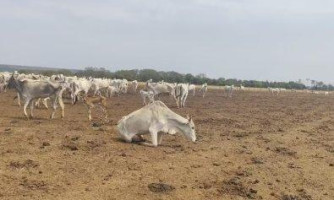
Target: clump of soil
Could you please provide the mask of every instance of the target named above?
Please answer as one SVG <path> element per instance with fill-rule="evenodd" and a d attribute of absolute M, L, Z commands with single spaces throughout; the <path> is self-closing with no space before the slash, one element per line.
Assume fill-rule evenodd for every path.
<path fill-rule="evenodd" d="M 164 193 L 169 192 L 175 190 L 175 187 L 171 185 L 163 183 L 152 183 L 148 185 L 148 187 L 150 190 L 151 191 L 157 193 Z"/>
<path fill-rule="evenodd" d="M 39 165 L 38 163 L 32 160 L 28 159 L 29 160 L 26 160 L 23 162 L 22 163 L 18 161 L 11 161 L 9 165 L 12 168 L 20 169 L 25 168 L 27 169 L 34 168 L 38 167 Z"/>
<path fill-rule="evenodd" d="M 257 190 L 255 190 L 244 185 L 244 184 L 240 178 L 238 177 L 234 177 L 226 181 L 224 181 L 220 189 L 218 189 L 218 192 L 222 194 L 226 194 L 244 197 L 252 199 L 256 198 Z"/>
<path fill-rule="evenodd" d="M 298 153 L 285 147 L 276 147 L 274 151 L 283 155 L 294 156 Z"/>

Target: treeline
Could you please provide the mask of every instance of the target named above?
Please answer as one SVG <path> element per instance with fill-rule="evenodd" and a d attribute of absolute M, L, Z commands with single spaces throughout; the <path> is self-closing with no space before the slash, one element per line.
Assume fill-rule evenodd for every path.
<path fill-rule="evenodd" d="M 45 75 L 50 76 L 54 74 L 63 74 L 66 76 L 91 77 L 100 78 L 109 78 L 126 79 L 130 81 L 135 80 L 139 81 L 144 82 L 151 79 L 155 82 L 163 80 L 166 82 L 177 83 L 190 83 L 200 85 L 204 83 L 211 85 L 221 86 L 230 85 L 238 86 L 242 85 L 246 87 L 263 88 L 271 87 L 275 88 L 298 89 L 306 89 L 306 87 L 303 83 L 299 82 L 289 81 L 291 82 L 271 82 L 267 81 L 247 80 L 229 79 L 221 78 L 215 79 L 209 78 L 202 74 L 195 76 L 189 73 L 187 74 L 182 74 L 177 72 L 171 71 L 170 72 L 158 71 L 151 69 L 144 69 L 140 70 L 136 69 L 132 70 L 121 70 L 112 72 L 104 68 L 89 67 L 84 70 L 73 71 L 64 69 L 60 70 L 19 70 L 20 73 L 36 73 Z M 322 82 L 318 82 L 314 81 L 311 89 L 322 90 L 334 90 L 334 86 L 330 85 L 327 85 Z"/>

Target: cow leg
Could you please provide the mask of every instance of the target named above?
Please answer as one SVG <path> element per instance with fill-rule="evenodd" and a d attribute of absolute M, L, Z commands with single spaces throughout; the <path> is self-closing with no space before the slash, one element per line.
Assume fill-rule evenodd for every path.
<path fill-rule="evenodd" d="M 51 98 L 44 98 L 46 99 L 42 99 L 44 100 L 42 101 L 44 106 L 46 106 L 44 107 L 48 109 L 48 106 L 47 101 Z"/>
<path fill-rule="evenodd" d="M 155 131 L 150 131 L 151 135 L 152 145 L 155 147 L 159 146 L 158 145 L 158 133 Z"/>
<path fill-rule="evenodd" d="M 91 113 L 91 106 L 87 105 L 87 106 L 88 120 L 91 121 L 92 120 Z"/>
<path fill-rule="evenodd" d="M 59 104 L 61 108 L 61 118 L 64 118 L 64 106 L 65 108 L 62 98 L 62 96 L 58 97 Z"/>
<path fill-rule="evenodd" d="M 76 101 L 76 95 L 73 91 L 71 94 L 72 105 L 74 105 Z"/>
<path fill-rule="evenodd" d="M 188 93 L 186 93 L 183 98 L 182 100 L 183 106 L 184 108 L 185 106 L 186 101 L 188 94 Z"/>
<path fill-rule="evenodd" d="M 160 145 L 162 143 L 163 133 L 158 133 L 158 144 Z"/>
<path fill-rule="evenodd" d="M 158 145 L 158 135 L 157 131 L 153 130 L 149 130 L 149 131 L 151 135 L 151 139 L 152 143 L 142 142 L 139 143 L 142 145 L 153 147 L 157 147 Z"/>
<path fill-rule="evenodd" d="M 176 100 L 177 108 L 180 108 L 179 103 L 179 97 L 177 97 Z"/>
<path fill-rule="evenodd" d="M 150 130 L 151 138 L 151 142 L 153 143 L 148 143 L 144 142 L 140 143 L 147 146 L 156 147 L 158 146 L 158 135 L 157 131 L 153 130 Z"/>
<path fill-rule="evenodd" d="M 56 97 L 51 100 L 53 100 L 52 105 L 53 110 L 51 114 L 50 119 L 53 119 L 57 108 L 57 98 Z"/>
<path fill-rule="evenodd" d="M 35 103 L 35 107 L 38 108 L 39 108 L 39 104 L 38 106 L 40 99 L 40 98 L 36 100 Z"/>
<path fill-rule="evenodd" d="M 31 100 L 32 99 L 26 98 L 24 106 L 24 114 L 27 118 L 29 121 L 29 117 L 26 110 Z"/>
<path fill-rule="evenodd" d="M 94 91 L 93 96 L 97 96 L 95 95 L 97 94 L 99 89 L 97 87 Z"/>
<path fill-rule="evenodd" d="M 186 95 L 181 96 L 180 100 L 180 104 L 181 106 L 179 107 L 183 108 L 184 106 L 184 97 Z"/>
<path fill-rule="evenodd" d="M 20 93 L 17 93 L 18 104 L 20 108 L 21 106 L 21 98 Z"/>
<path fill-rule="evenodd" d="M 196 90 L 194 88 L 193 92 L 193 96 L 197 95 L 196 94 Z"/>
<path fill-rule="evenodd" d="M 30 105 L 30 115 L 32 119 L 34 117 L 33 113 L 34 105 L 35 107 L 34 100 L 31 100 Z"/>

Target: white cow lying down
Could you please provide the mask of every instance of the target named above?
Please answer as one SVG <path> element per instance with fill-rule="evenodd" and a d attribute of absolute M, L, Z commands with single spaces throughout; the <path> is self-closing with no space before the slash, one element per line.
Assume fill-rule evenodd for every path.
<path fill-rule="evenodd" d="M 185 137 L 194 142 L 196 141 L 195 126 L 192 119 L 188 117 L 188 119 L 184 118 L 170 110 L 163 102 L 159 101 L 155 101 L 132 113 L 124 117 L 119 121 L 117 126 L 119 133 L 123 139 L 127 142 L 131 142 L 140 139 L 142 135 L 147 134 L 151 135 L 152 144 L 142 142 L 142 144 L 156 147 L 162 142 L 162 138 L 164 134 L 169 134 L 182 133 Z"/>

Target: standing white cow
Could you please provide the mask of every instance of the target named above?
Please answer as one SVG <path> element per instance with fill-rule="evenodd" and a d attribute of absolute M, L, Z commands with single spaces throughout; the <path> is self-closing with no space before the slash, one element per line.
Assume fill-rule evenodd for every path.
<path fill-rule="evenodd" d="M 130 86 L 133 92 L 136 93 L 137 91 L 138 86 L 138 82 L 139 81 L 135 80 L 131 82 L 130 81 Z"/>
<path fill-rule="evenodd" d="M 232 96 L 234 89 L 234 85 L 230 85 L 232 86 L 225 86 L 225 92 L 228 97 L 232 97 Z"/>
<path fill-rule="evenodd" d="M 72 104 L 75 104 L 78 99 L 78 95 L 80 92 L 84 92 L 84 94 L 86 97 L 89 91 L 92 86 L 92 84 L 91 80 L 88 80 L 84 78 L 81 78 L 77 80 L 74 80 L 70 83 L 71 87 L 71 91 L 72 91 L 71 95 L 72 99 Z"/>
<path fill-rule="evenodd" d="M 160 101 L 156 101 L 124 117 L 119 121 L 117 126 L 120 135 L 125 141 L 129 143 L 133 141 L 140 140 L 142 136 L 146 134 L 150 134 L 151 136 L 152 143 L 141 142 L 145 145 L 157 147 L 162 142 L 162 138 L 164 134 L 172 134 L 179 133 L 183 134 L 187 138 L 194 142 L 196 141 L 196 137 L 195 126 L 191 118 L 186 119 L 175 113 L 171 110 L 163 103 Z"/>
<path fill-rule="evenodd" d="M 19 80 L 14 77 L 14 73 L 9 81 L 9 83 L 10 87 L 14 87 L 16 89 L 20 96 L 24 98 L 25 100 L 24 108 L 24 112 L 25 116 L 29 119 L 29 117 L 26 110 L 28 105 L 30 104 L 30 114 L 32 118 L 33 116 L 34 102 L 32 101 L 36 100 L 34 99 L 51 97 L 53 106 L 53 110 L 50 117 L 51 119 L 53 118 L 56 111 L 58 101 L 62 110 L 61 116 L 64 117 L 64 104 L 62 100 L 62 93 L 66 87 L 62 85 L 66 83 L 62 83 L 40 80 L 33 80 L 27 79 Z"/>
<path fill-rule="evenodd" d="M 127 80 L 126 79 L 122 79 L 124 80 L 121 80 L 120 87 L 120 91 L 124 94 L 126 94 L 127 93 L 129 84 Z"/>
<path fill-rule="evenodd" d="M 188 96 L 188 92 L 189 84 L 177 84 L 175 87 L 175 95 L 176 103 L 178 108 L 182 108 L 185 107 L 185 103 Z"/>
<path fill-rule="evenodd" d="M 140 90 L 140 94 L 142 98 L 143 102 L 143 105 L 147 105 L 146 101 L 147 99 L 149 103 L 154 102 L 154 93 L 152 91 L 148 91 Z"/>
<path fill-rule="evenodd" d="M 11 76 L 11 73 L 7 72 L 2 72 L 1 71 L 0 76 L 2 80 L 0 81 L 2 86 L 3 91 L 6 92 L 8 84 L 8 82 Z"/>
<path fill-rule="evenodd" d="M 101 90 L 103 89 L 107 89 L 108 86 L 110 86 L 110 81 L 107 79 L 96 78 L 91 80 L 92 83 L 91 88 L 93 89 L 94 93 L 93 95 L 96 96 L 98 94 L 100 95 L 101 94 Z"/>
<path fill-rule="evenodd" d="M 274 95 L 276 94 L 276 96 L 279 95 L 279 94 L 281 90 L 278 88 L 274 88 L 268 87 L 269 92 L 271 92 L 273 96 Z"/>
<path fill-rule="evenodd" d="M 188 88 L 188 92 L 192 92 L 191 91 L 193 92 L 193 96 L 195 96 L 196 92 L 196 86 L 194 84 L 190 84 Z"/>
<path fill-rule="evenodd" d="M 106 97 L 111 98 L 112 96 L 119 95 L 120 91 L 120 89 L 114 86 L 108 86 L 107 89 L 106 93 Z"/>
<path fill-rule="evenodd" d="M 2 74 L 0 74 L 0 93 L 4 91 L 6 86 L 5 79 L 4 75 Z"/>
<path fill-rule="evenodd" d="M 204 83 L 201 88 L 200 90 L 202 93 L 202 97 L 204 98 L 206 93 L 208 89 L 208 87 L 207 83 Z"/>
<path fill-rule="evenodd" d="M 166 94 L 172 95 L 174 98 L 175 94 L 174 96 L 175 89 L 174 91 L 175 85 L 167 83 L 162 82 L 156 83 L 152 83 L 152 80 L 148 80 L 146 83 L 146 88 L 148 91 L 152 91 L 156 97 L 157 96 L 159 99 L 161 95 Z"/>

